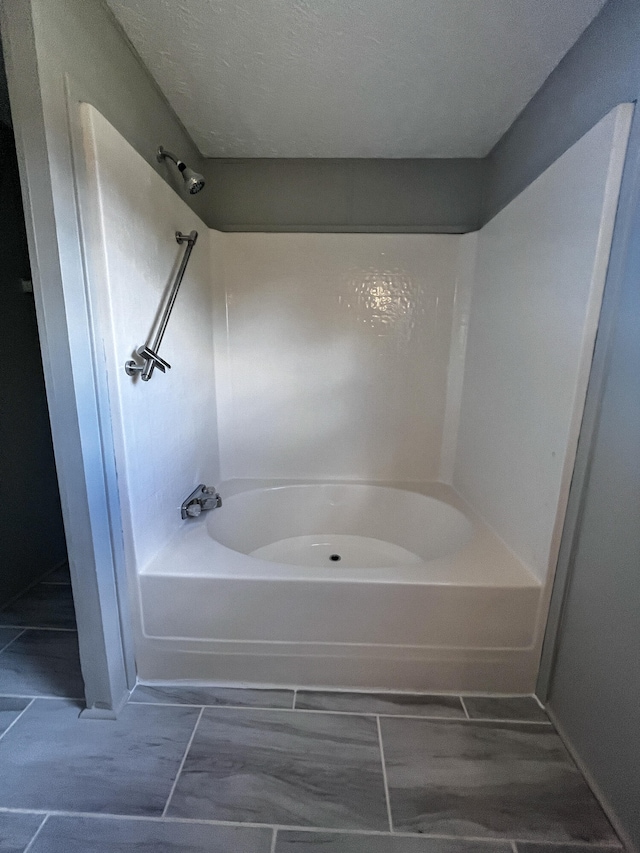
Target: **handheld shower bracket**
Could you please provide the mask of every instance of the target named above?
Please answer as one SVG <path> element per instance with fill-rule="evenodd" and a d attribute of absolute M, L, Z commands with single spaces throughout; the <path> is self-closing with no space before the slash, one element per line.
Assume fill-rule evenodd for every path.
<path fill-rule="evenodd" d="M 187 235 L 179 231 L 175 232 L 175 239 L 178 244 L 186 243 L 187 245 L 161 318 L 152 346 L 142 345 L 135 350 L 136 354 L 145 361 L 141 366 L 132 358 L 125 363 L 125 371 L 127 375 L 133 377 L 139 374 L 143 381 L 149 381 L 156 366 L 163 374 L 172 366 L 158 355 L 158 350 L 161 344 L 190 256 L 192 250 L 197 240 L 198 232 L 194 230 Z"/>

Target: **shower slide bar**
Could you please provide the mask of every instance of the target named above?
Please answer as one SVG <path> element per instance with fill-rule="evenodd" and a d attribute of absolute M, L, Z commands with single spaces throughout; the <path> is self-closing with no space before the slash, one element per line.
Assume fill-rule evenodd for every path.
<path fill-rule="evenodd" d="M 132 377 L 140 374 L 142 381 L 149 381 L 156 367 L 163 373 L 172 366 L 157 354 L 162 341 L 190 256 L 198 236 L 198 232 L 194 230 L 187 235 L 179 231 L 174 234 L 178 244 L 186 243 L 187 245 L 168 298 L 155 336 L 151 346 L 143 345 L 136 349 L 136 353 L 144 362 L 141 366 L 132 358 L 125 363 L 125 372 Z"/>

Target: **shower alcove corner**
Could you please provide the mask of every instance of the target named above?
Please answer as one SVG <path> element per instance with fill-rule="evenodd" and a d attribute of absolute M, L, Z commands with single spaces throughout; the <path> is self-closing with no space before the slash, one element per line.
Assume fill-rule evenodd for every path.
<path fill-rule="evenodd" d="M 185 681 L 481 693 L 531 693 L 534 688 L 600 310 L 632 109 L 625 104 L 609 113 L 487 224 L 474 234 L 222 233 L 208 227 L 96 109 L 80 105 L 86 174 L 83 198 L 83 226 L 96 339 L 103 343 L 118 481 L 117 486 L 138 676 L 145 681 Z M 178 261 L 175 231 L 200 233 L 162 343 L 171 370 L 144 384 L 125 374 L 123 364 L 153 321 Z M 179 505 L 199 483 L 215 484 L 223 502 L 206 517 L 182 520 Z"/>

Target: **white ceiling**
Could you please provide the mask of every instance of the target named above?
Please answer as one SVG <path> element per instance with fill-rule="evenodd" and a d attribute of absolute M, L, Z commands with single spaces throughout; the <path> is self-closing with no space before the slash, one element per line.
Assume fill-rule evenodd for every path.
<path fill-rule="evenodd" d="M 132 42 L 203 154 L 212 157 L 473 157 L 486 155 L 603 5 L 606 0 L 107 0 Z"/>

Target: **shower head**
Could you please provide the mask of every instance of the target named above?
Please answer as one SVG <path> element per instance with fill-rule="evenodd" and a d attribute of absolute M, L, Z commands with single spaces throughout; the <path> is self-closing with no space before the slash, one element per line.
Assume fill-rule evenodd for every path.
<path fill-rule="evenodd" d="M 205 180 L 203 176 L 186 166 L 185 168 L 181 169 L 182 175 L 189 193 L 194 195 L 204 188 L 205 184 Z"/>
<path fill-rule="evenodd" d="M 205 187 L 205 180 L 203 176 L 190 168 L 182 161 L 178 159 L 175 155 L 163 148 L 163 146 L 159 146 L 157 153 L 157 160 L 161 162 L 166 159 L 168 159 L 175 163 L 183 178 L 187 189 L 190 194 L 196 194 Z"/>

